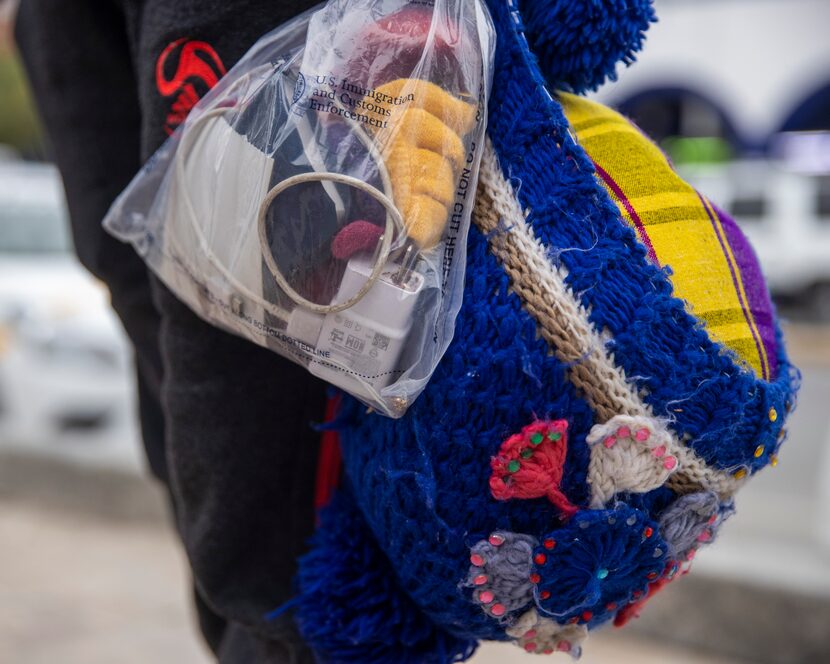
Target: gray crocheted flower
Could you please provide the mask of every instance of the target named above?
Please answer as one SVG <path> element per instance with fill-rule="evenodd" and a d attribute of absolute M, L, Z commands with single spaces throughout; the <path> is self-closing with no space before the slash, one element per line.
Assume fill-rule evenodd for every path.
<path fill-rule="evenodd" d="M 538 540 L 530 536 L 506 531 L 498 531 L 492 533 L 487 539 L 479 541 L 471 548 L 470 567 L 466 586 L 474 588 L 473 599 L 480 604 L 487 614 L 499 618 L 511 612 L 524 608 L 533 602 L 533 585 L 531 581 L 532 551 L 538 544 Z"/>
<path fill-rule="evenodd" d="M 689 560 L 700 545 L 713 541 L 720 526 L 734 511 L 734 505 L 732 501 L 721 503 L 717 495 L 711 492 L 696 492 L 678 497 L 659 517 L 659 528 L 661 535 L 668 545 L 671 557 L 679 561 Z"/>

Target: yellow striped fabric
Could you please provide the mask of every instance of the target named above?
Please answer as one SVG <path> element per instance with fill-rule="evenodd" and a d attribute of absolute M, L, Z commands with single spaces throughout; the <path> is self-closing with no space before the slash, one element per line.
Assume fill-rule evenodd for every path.
<path fill-rule="evenodd" d="M 732 349 L 743 362 L 764 378 L 769 377 L 769 361 L 753 316 L 744 304 L 747 300 L 739 269 L 717 214 L 706 200 L 676 174 L 660 150 L 633 125 L 617 112 L 590 100 L 561 92 L 559 96 L 567 118 L 579 141 L 597 167 L 597 176 L 619 208 L 624 219 L 635 228 L 652 261 L 661 266 L 670 266 L 675 294 L 685 302 L 689 311 L 703 322 L 711 339 Z"/>

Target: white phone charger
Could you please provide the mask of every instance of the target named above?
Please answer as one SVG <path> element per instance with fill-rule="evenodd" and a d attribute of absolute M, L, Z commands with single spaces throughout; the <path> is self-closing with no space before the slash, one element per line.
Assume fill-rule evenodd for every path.
<path fill-rule="evenodd" d="M 412 269 L 401 279 L 401 266 L 390 261 L 384 267 L 379 277 L 365 295 L 355 304 L 347 309 L 322 315 L 297 307 L 288 316 L 287 334 L 314 348 L 308 369 L 312 374 L 357 396 L 362 396 L 376 400 L 381 389 L 397 379 L 400 372 L 398 364 L 403 347 L 412 327 L 413 312 L 419 297 L 424 288 L 424 276 Z M 374 266 L 373 260 L 362 257 L 354 257 L 349 260 L 337 294 L 331 304 L 345 302 L 354 297 L 371 276 Z"/>

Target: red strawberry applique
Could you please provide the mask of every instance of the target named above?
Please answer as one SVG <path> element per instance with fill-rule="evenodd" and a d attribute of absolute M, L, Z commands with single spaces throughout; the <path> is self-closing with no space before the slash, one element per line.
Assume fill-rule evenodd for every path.
<path fill-rule="evenodd" d="M 492 474 L 489 483 L 492 495 L 496 500 L 527 499 L 546 497 L 569 518 L 579 509 L 569 501 L 560 488 L 567 449 L 567 422 L 563 420 L 537 421 L 523 428 L 521 432 L 510 436 L 501 446 L 498 454 L 491 459 Z"/>

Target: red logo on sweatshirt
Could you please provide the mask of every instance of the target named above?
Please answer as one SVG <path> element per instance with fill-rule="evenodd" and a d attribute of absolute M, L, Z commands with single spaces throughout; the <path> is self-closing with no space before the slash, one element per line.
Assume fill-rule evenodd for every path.
<path fill-rule="evenodd" d="M 202 95 L 215 85 L 226 70 L 216 51 L 206 42 L 181 38 L 170 43 L 161 53 L 156 63 L 155 77 L 158 91 L 163 97 L 172 97 L 172 104 L 166 117 L 164 129 L 169 136 L 182 121 Z M 167 75 L 173 66 L 176 54 L 178 54 L 178 62 L 171 76 Z"/>

